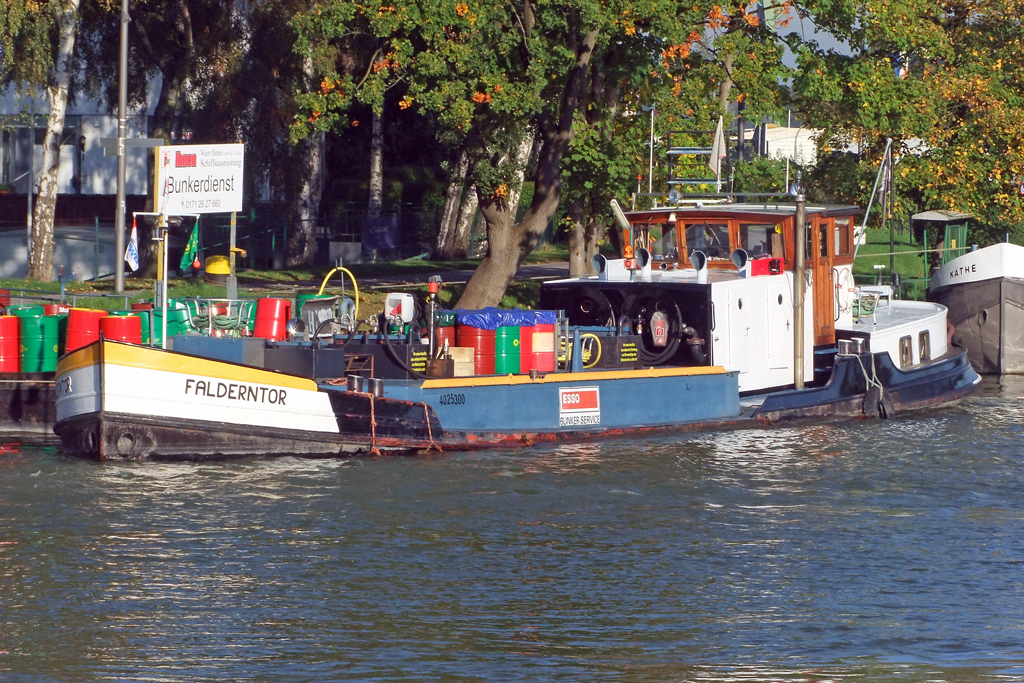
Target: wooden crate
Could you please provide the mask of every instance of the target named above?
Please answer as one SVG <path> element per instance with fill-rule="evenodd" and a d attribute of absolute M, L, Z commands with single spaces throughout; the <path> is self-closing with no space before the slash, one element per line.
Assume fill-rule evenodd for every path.
<path fill-rule="evenodd" d="M 460 377 L 471 376 L 475 374 L 474 365 L 474 349 L 470 347 L 449 347 L 448 351 L 455 363 L 455 367 L 454 371 L 455 377 Z"/>

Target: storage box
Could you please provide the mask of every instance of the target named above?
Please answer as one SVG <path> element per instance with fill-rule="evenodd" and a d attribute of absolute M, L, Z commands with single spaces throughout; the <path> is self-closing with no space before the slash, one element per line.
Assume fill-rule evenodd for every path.
<path fill-rule="evenodd" d="M 784 261 L 780 258 L 759 258 L 750 260 L 750 276 L 772 275 L 781 273 L 784 268 Z"/>
<path fill-rule="evenodd" d="M 454 362 L 454 377 L 460 377 L 471 376 L 475 374 L 474 367 L 474 349 L 470 347 L 449 347 L 448 352 Z"/>

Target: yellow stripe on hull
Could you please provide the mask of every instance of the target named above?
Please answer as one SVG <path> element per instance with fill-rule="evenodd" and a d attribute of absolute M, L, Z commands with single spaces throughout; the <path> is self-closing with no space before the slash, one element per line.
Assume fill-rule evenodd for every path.
<path fill-rule="evenodd" d="M 663 368 L 651 368 L 636 370 L 589 371 L 581 373 L 550 373 L 532 380 L 528 375 L 507 375 L 425 380 L 422 385 L 424 389 L 432 389 L 550 383 L 563 383 L 577 381 L 586 381 L 664 377 L 715 375 L 725 374 L 726 370 L 720 366 L 702 366 L 698 367 Z"/>
<path fill-rule="evenodd" d="M 164 351 L 159 349 L 114 342 L 104 341 L 87 346 L 63 357 L 58 362 L 56 374 L 60 375 L 75 369 L 100 363 L 100 343 L 103 347 L 103 360 L 104 364 L 139 368 L 233 381 L 270 385 L 288 388 L 317 391 L 317 384 L 311 380 L 266 370 Z"/>

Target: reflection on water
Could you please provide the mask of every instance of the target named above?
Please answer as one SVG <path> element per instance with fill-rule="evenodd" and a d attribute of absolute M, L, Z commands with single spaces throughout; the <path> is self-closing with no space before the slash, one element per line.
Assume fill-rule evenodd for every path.
<path fill-rule="evenodd" d="M 219 463 L 98 464 L 63 457 L 52 443 L 0 437 L 0 680 L 292 680 L 945 681 L 1024 680 L 1024 507 L 1023 386 L 987 380 L 982 392 L 952 408 L 888 422 L 864 421 L 632 439 L 414 458 L 328 460 L 255 458 Z"/>

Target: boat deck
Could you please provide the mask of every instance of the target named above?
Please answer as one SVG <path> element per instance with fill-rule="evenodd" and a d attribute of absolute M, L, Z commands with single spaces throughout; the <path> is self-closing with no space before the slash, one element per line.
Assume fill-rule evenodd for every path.
<path fill-rule="evenodd" d="M 944 312 L 944 306 L 928 302 L 908 301 L 889 302 L 884 300 L 879 302 L 872 314 L 868 315 L 862 315 L 850 325 L 836 326 L 843 329 L 866 334 L 879 331 L 898 327 L 913 323 L 919 323 Z"/>

